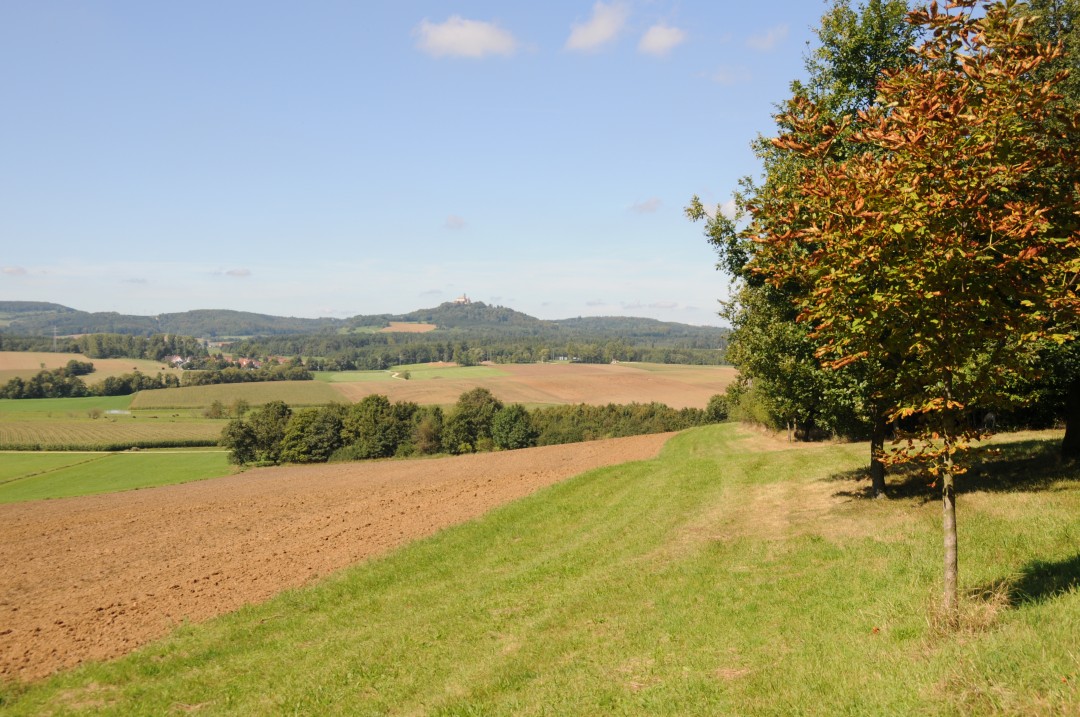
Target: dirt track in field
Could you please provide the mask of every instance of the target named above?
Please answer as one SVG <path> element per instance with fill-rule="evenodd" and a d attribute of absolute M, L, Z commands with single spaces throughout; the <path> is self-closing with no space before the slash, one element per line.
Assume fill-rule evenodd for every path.
<path fill-rule="evenodd" d="M 430 460 L 374 462 L 260 469 L 218 479 L 108 495 L 0 505 L 0 680 L 33 680 L 84 661 L 117 657 L 165 634 L 182 621 L 198 622 L 270 597 L 449 526 L 472 519 L 497 506 L 593 468 L 655 457 L 671 434 L 657 435 Z"/>

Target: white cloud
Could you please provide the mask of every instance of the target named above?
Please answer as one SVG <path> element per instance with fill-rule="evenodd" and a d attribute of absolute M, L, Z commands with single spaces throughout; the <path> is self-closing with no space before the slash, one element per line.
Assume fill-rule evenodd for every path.
<path fill-rule="evenodd" d="M 679 306 L 678 302 L 672 301 L 658 301 L 660 302 L 655 302 L 649 305 L 650 308 L 668 310 L 677 308 Z"/>
<path fill-rule="evenodd" d="M 236 278 L 243 278 L 251 276 L 251 270 L 244 268 L 238 268 L 225 271 L 225 275 Z"/>
<path fill-rule="evenodd" d="M 585 302 L 585 306 L 593 308 L 606 306 L 608 304 L 604 301 L 599 299 L 590 300 Z"/>
<path fill-rule="evenodd" d="M 630 208 L 633 212 L 641 214 L 655 213 L 663 204 L 662 200 L 653 196 L 652 198 L 632 204 Z"/>
<path fill-rule="evenodd" d="M 703 208 L 707 216 L 711 218 L 715 218 L 719 208 L 720 214 L 729 219 L 735 220 L 737 211 L 735 199 L 733 198 L 719 205 L 703 204 Z"/>
<path fill-rule="evenodd" d="M 518 44 L 514 36 L 494 23 L 465 19 L 455 15 L 440 24 L 430 22 L 425 18 L 412 33 L 418 37 L 417 48 L 435 58 L 448 57 L 482 58 L 488 55 L 500 55 L 509 56 L 516 52 Z"/>
<path fill-rule="evenodd" d="M 616 38 L 623 29 L 629 14 L 629 8 L 619 0 L 614 0 L 610 3 L 596 2 L 593 8 L 593 15 L 586 23 L 574 23 L 565 46 L 567 50 L 584 51 L 594 51 Z"/>
<path fill-rule="evenodd" d="M 681 29 L 660 24 L 651 26 L 642 37 L 638 45 L 639 52 L 659 57 L 665 56 L 673 49 L 686 40 L 686 33 Z"/>
<path fill-rule="evenodd" d="M 460 230 L 466 227 L 467 224 L 464 218 L 456 215 L 450 215 L 445 219 L 444 228 L 451 230 Z"/>
<path fill-rule="evenodd" d="M 760 51 L 770 51 L 787 37 L 789 30 L 788 25 L 784 24 L 772 27 L 765 31 L 751 36 L 746 41 L 746 45 L 752 49 Z"/>
<path fill-rule="evenodd" d="M 28 273 L 26 269 L 22 267 L 18 266 L 4 266 L 2 269 L 2 274 L 10 276 L 23 276 Z"/>
<path fill-rule="evenodd" d="M 715 71 L 711 76 L 712 81 L 722 85 L 729 86 L 749 82 L 751 79 L 751 74 L 749 70 L 742 66 L 722 66 Z"/>

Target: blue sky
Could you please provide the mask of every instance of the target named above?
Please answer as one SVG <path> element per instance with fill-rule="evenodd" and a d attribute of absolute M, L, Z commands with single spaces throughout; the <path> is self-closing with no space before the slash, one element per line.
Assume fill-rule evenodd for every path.
<path fill-rule="evenodd" d="M 759 171 L 748 145 L 758 132 L 771 134 L 773 105 L 786 97 L 826 4 L 814 0 L 755 2 L 648 0 L 510 2 L 68 2 L 13 0 L 0 4 L 0 299 L 56 301 L 82 310 L 148 314 L 212 307 L 311 317 L 412 311 L 465 294 L 547 319 L 595 315 L 634 315 L 695 324 L 718 324 L 717 302 L 729 289 L 699 226 L 687 222 L 681 211 L 694 193 L 713 204 L 727 203 L 739 177 Z"/>

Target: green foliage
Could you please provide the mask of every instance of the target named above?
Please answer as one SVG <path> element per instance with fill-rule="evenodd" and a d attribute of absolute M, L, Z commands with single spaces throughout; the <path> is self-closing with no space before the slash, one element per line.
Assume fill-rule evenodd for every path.
<path fill-rule="evenodd" d="M 480 449 L 484 442 L 492 442 L 492 426 L 496 413 L 504 406 L 487 388 L 476 388 L 462 394 L 459 398 L 453 411 L 445 422 L 442 437 L 444 451 L 455 454 L 473 452 Z"/>
<path fill-rule="evenodd" d="M 502 408 L 496 412 L 492 422 L 491 433 L 492 440 L 495 447 L 502 450 L 526 448 L 535 445 L 538 437 L 538 431 L 534 428 L 528 411 L 520 404 L 512 404 Z"/>
<path fill-rule="evenodd" d="M 250 412 L 245 419 L 231 419 L 222 433 L 220 444 L 230 451 L 229 457 L 231 462 L 241 465 L 252 463 L 261 464 L 276 464 L 281 460 L 283 439 L 292 414 L 288 405 L 280 401 L 272 401 Z"/>
<path fill-rule="evenodd" d="M 349 407 L 343 421 L 343 444 L 350 447 L 350 456 L 355 459 L 381 458 L 393 456 L 401 444 L 405 442 L 411 431 L 411 416 L 418 408 L 416 404 L 392 404 L 387 397 L 379 394 L 374 394 L 365 397 L 359 402 Z"/>
<path fill-rule="evenodd" d="M 292 414 L 282 438 L 280 460 L 284 462 L 302 463 L 325 462 L 343 445 L 345 437 L 344 427 L 347 413 L 347 408 L 339 403 L 327 407 L 306 409 Z"/>
<path fill-rule="evenodd" d="M 705 412 L 705 416 L 706 420 L 712 423 L 717 423 L 725 421 L 729 418 L 730 408 L 728 398 L 725 394 L 714 394 L 709 400 Z"/>

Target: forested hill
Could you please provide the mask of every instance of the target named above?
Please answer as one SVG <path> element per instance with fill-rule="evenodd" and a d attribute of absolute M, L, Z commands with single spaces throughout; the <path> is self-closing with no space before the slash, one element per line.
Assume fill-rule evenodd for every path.
<path fill-rule="evenodd" d="M 225 310 L 196 310 L 147 316 L 122 314 L 114 312 L 85 312 L 57 304 L 41 302 L 0 301 L 0 332 L 23 335 L 51 335 L 54 331 L 60 335 L 95 333 L 113 333 L 134 335 L 175 334 L 208 338 L 238 336 L 299 334 L 338 330 L 346 323 L 339 319 L 326 318 L 312 319 L 274 316 L 248 312 Z"/>
<path fill-rule="evenodd" d="M 549 321 L 536 318 L 510 308 L 475 302 L 465 304 L 449 303 L 404 314 L 359 315 L 348 319 L 283 317 L 231 310 L 198 310 L 149 316 L 129 315 L 112 312 L 86 312 L 53 303 L 8 301 L 0 303 L 0 331 L 14 335 L 41 336 L 102 333 L 137 335 L 172 334 L 213 339 L 229 338 L 367 333 L 385 328 L 392 322 L 433 323 L 437 329 L 423 336 L 429 340 L 459 339 L 465 336 L 474 339 L 540 338 L 570 340 L 620 340 L 634 343 L 679 344 L 699 348 L 717 348 L 723 345 L 728 330 L 632 317 L 583 317 Z"/>

